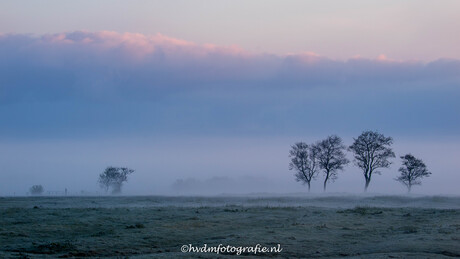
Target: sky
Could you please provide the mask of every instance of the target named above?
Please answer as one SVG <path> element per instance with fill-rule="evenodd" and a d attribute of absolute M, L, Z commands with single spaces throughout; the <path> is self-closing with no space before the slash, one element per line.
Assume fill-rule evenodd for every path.
<path fill-rule="evenodd" d="M 457 0 L 445 0 L 441 2 L 430 0 L 351 0 L 347 1 L 333 0 L 314 1 L 310 0 L 287 0 L 283 1 L 263 0 L 226 0 L 222 1 L 184 0 L 159 1 L 135 0 L 130 1 L 112 0 L 90 0 L 72 1 L 50 0 L 39 1 L 3 0 L 0 4 L 0 33 L 26 33 L 39 34 L 69 32 L 78 30 L 130 32 L 150 35 L 160 33 L 171 37 L 184 39 L 201 44 L 209 43 L 226 46 L 236 45 L 252 52 L 283 54 L 309 51 L 333 58 L 345 60 L 358 55 L 368 58 L 374 58 L 382 54 L 394 59 L 430 61 L 440 58 L 460 58 L 460 37 L 456 32 L 460 26 L 458 15 L 460 4 Z"/>
<path fill-rule="evenodd" d="M 454 32 L 460 25 L 455 11 L 460 7 L 459 1 L 338 1 L 82 1 L 24 1 L 0 1 L 0 163 L 3 169 L 0 175 L 0 195 L 25 195 L 32 184 L 42 184 L 47 191 L 61 192 L 65 187 L 74 194 L 103 192 L 97 186 L 97 176 L 107 166 L 128 166 L 136 170 L 124 187 L 125 194 L 186 195 L 190 194 L 306 192 L 306 187 L 294 181 L 294 173 L 288 169 L 290 145 L 297 141 L 314 142 L 333 134 L 341 136 L 347 146 L 364 130 L 375 130 L 394 138 L 395 158 L 391 167 L 373 179 L 368 191 L 380 193 L 404 193 L 404 186 L 396 182 L 401 155 L 410 153 L 424 160 L 433 174 L 412 191 L 424 194 L 458 194 L 460 142 L 460 36 Z M 351 163 L 328 188 L 330 192 L 363 192 L 364 178 L 357 167 Z M 312 192 L 321 192 L 321 173 L 312 185 Z"/>

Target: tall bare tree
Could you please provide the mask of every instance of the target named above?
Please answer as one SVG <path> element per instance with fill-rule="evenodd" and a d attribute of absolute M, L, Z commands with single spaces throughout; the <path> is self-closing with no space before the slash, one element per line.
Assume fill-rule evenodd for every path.
<path fill-rule="evenodd" d="M 326 186 L 328 181 L 333 181 L 337 178 L 337 174 L 339 170 L 343 170 L 344 166 L 350 162 L 345 156 L 345 147 L 342 142 L 341 138 L 335 135 L 332 135 L 314 145 L 317 150 L 318 167 L 322 169 L 325 175 L 323 186 L 324 191 L 326 191 Z"/>
<path fill-rule="evenodd" d="M 295 170 L 296 181 L 304 183 L 308 185 L 308 191 L 310 191 L 310 186 L 311 180 L 315 178 L 318 172 L 317 160 L 318 150 L 315 146 L 310 146 L 303 142 L 298 142 L 293 145 L 289 153 L 289 157 L 291 158 L 291 162 L 289 164 L 289 170 Z"/>
<path fill-rule="evenodd" d="M 365 180 L 365 191 L 367 191 L 369 185 L 373 174 L 381 174 L 377 169 L 382 168 L 388 168 L 391 163 L 388 159 L 396 157 L 394 153 L 390 147 L 394 140 L 390 137 L 386 137 L 382 134 L 372 131 L 364 131 L 358 138 L 354 139 L 354 143 L 348 148 L 354 153 L 354 159 L 355 163 L 358 167 L 362 169 Z"/>
<path fill-rule="evenodd" d="M 100 185 L 100 187 L 104 189 L 106 192 L 111 188 L 112 188 L 112 194 L 116 194 L 121 193 L 122 184 L 127 181 L 127 176 L 135 171 L 133 170 L 128 168 L 122 167 L 107 167 L 104 172 L 99 175 L 99 179 L 98 181 Z"/>
<path fill-rule="evenodd" d="M 412 154 L 407 154 L 401 157 L 403 166 L 399 168 L 399 172 L 401 172 L 400 176 L 395 179 L 403 184 L 408 188 L 408 192 L 410 192 L 413 185 L 421 185 L 421 178 L 427 177 L 432 173 L 428 171 L 424 162 L 420 159 L 415 158 Z"/>

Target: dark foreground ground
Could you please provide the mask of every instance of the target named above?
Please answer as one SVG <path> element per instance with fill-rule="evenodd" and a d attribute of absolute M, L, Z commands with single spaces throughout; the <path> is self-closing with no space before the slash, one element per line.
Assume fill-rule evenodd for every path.
<path fill-rule="evenodd" d="M 427 203 L 425 198 L 402 198 L 391 203 L 384 198 L 326 198 L 298 199 L 294 204 L 290 198 L 243 199 L 239 198 L 168 198 L 124 197 L 44 198 L 0 198 L 0 258 L 66 258 L 73 257 L 156 258 L 214 258 L 219 257 L 240 258 L 265 257 L 292 258 L 451 258 L 460 256 L 460 198 L 452 198 L 438 201 L 440 206 L 419 205 L 437 202 L 432 200 Z M 281 253 L 265 253 L 220 256 L 214 253 L 181 253 L 181 246 L 190 244 L 197 246 L 252 246 L 258 244 L 269 247 L 280 245 Z M 380 207 L 372 207 L 373 202 Z"/>

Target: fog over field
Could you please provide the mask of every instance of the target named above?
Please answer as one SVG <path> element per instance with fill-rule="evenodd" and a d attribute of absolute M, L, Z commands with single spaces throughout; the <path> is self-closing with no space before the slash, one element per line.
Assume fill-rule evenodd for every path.
<path fill-rule="evenodd" d="M 307 187 L 295 181 L 294 173 L 288 170 L 288 156 L 289 144 L 301 138 L 263 138 L 253 137 L 240 139 L 210 138 L 198 138 L 181 140 L 177 138 L 165 139 L 137 139 L 126 141 L 107 139 L 72 141 L 58 140 L 2 143 L 1 150 L 4 171 L 0 176 L 2 195 L 25 195 L 32 184 L 43 184 L 45 191 L 55 191 L 62 195 L 65 188 L 73 195 L 88 194 L 104 194 L 97 184 L 97 178 L 107 165 L 124 165 L 137 169 L 124 185 L 123 193 L 129 195 L 141 194 L 172 195 L 202 195 L 268 193 L 277 194 L 302 192 L 307 195 Z M 422 142 L 407 142 L 395 137 L 395 149 L 397 156 L 412 151 L 423 158 L 433 173 L 430 177 L 423 179 L 422 186 L 414 186 L 413 193 L 435 195 L 458 195 L 458 184 L 452 180 L 458 178 L 457 157 L 460 146 L 457 141 L 434 142 L 429 140 Z M 394 164 L 388 169 L 382 170 L 382 175 L 375 175 L 368 190 L 372 193 L 393 194 L 406 194 L 406 188 L 393 179 L 398 175 L 399 159 L 394 159 Z M 363 193 L 364 179 L 360 170 L 350 163 L 340 175 L 336 181 L 328 185 L 328 192 Z M 317 180 L 312 182 L 312 193 L 322 193 L 322 173 Z"/>

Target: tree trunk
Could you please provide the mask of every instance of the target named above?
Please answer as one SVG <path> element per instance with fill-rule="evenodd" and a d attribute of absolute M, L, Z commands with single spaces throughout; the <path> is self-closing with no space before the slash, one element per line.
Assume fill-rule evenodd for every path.
<path fill-rule="evenodd" d="M 408 193 L 412 192 L 411 191 L 411 184 L 409 184 L 408 187 Z"/>
<path fill-rule="evenodd" d="M 308 192 L 310 192 L 310 182 L 307 182 L 308 188 Z"/>
<path fill-rule="evenodd" d="M 121 189 L 122 185 L 121 183 L 114 183 L 112 186 L 112 194 L 119 194 L 121 193 Z"/>
<path fill-rule="evenodd" d="M 364 192 L 367 192 L 368 187 L 370 183 L 370 179 L 366 178 L 365 181 L 365 187 Z"/>
<path fill-rule="evenodd" d="M 327 175 L 324 181 L 323 187 L 323 191 L 326 192 L 326 187 L 328 179 L 328 175 Z"/>

